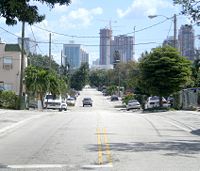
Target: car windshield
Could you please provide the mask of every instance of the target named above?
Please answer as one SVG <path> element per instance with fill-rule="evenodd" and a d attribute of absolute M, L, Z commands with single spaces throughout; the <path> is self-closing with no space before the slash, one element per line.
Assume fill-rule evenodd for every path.
<path fill-rule="evenodd" d="M 86 101 L 90 101 L 92 99 L 90 98 L 85 98 L 82 100 Z"/>
<path fill-rule="evenodd" d="M 159 100 L 159 97 L 155 96 L 151 97 L 150 96 L 150 100 Z"/>
<path fill-rule="evenodd" d="M 128 104 L 129 103 L 138 103 L 138 101 L 136 100 L 129 100 Z"/>

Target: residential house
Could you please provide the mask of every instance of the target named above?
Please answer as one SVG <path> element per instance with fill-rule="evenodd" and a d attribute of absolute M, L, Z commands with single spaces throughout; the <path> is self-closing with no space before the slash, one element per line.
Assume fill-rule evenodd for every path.
<path fill-rule="evenodd" d="M 0 43 L 0 87 L 4 87 L 5 90 L 10 90 L 14 91 L 17 95 L 19 95 L 20 83 L 21 63 L 21 50 L 19 44 L 10 44 Z M 27 58 L 25 54 L 24 59 L 24 69 L 27 65 Z"/>

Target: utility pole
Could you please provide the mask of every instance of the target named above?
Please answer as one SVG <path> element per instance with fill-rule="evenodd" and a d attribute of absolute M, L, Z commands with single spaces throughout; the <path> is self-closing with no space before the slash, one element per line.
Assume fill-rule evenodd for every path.
<path fill-rule="evenodd" d="M 135 59 L 135 41 L 136 39 L 135 38 L 136 26 L 134 26 L 134 30 L 133 41 L 133 46 L 132 44 L 133 48 L 133 57 L 131 58 Z"/>
<path fill-rule="evenodd" d="M 51 69 L 51 32 L 49 35 L 49 69 Z"/>
<path fill-rule="evenodd" d="M 20 75 L 20 81 L 19 96 L 19 104 L 18 108 L 21 109 L 23 109 L 23 84 L 24 68 L 24 45 L 25 29 L 25 23 L 23 20 L 22 25 L 22 31 L 21 46 L 21 65 L 20 72 L 21 70 Z"/>
<path fill-rule="evenodd" d="M 174 15 L 174 48 L 178 48 L 176 47 L 176 43 L 177 31 L 177 18 L 175 13 Z"/>

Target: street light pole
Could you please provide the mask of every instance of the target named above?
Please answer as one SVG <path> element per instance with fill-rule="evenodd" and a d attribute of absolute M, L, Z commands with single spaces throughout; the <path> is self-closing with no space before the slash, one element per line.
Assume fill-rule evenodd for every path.
<path fill-rule="evenodd" d="M 177 21 L 176 14 L 174 14 L 174 48 L 176 48 L 176 44 L 177 30 Z"/>
<path fill-rule="evenodd" d="M 173 17 L 167 17 L 163 15 L 149 15 L 148 17 L 151 19 L 156 17 L 161 16 L 167 19 L 167 20 L 172 19 L 173 19 L 174 25 L 174 40 L 173 44 L 174 48 L 177 48 L 176 45 L 177 29 L 177 18 L 175 13 Z"/>

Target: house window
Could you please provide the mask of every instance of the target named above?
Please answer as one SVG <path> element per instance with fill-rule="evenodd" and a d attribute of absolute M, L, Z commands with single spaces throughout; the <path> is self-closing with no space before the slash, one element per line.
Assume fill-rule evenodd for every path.
<path fill-rule="evenodd" d="M 3 60 L 3 69 L 7 70 L 11 70 L 13 67 L 12 62 L 13 64 L 13 60 L 12 57 L 4 57 Z"/>
<path fill-rule="evenodd" d="M 0 91 L 4 90 L 4 82 L 2 81 L 0 81 Z"/>
<path fill-rule="evenodd" d="M 4 83 L 4 86 L 5 90 L 13 90 L 13 85 L 8 83 Z"/>

